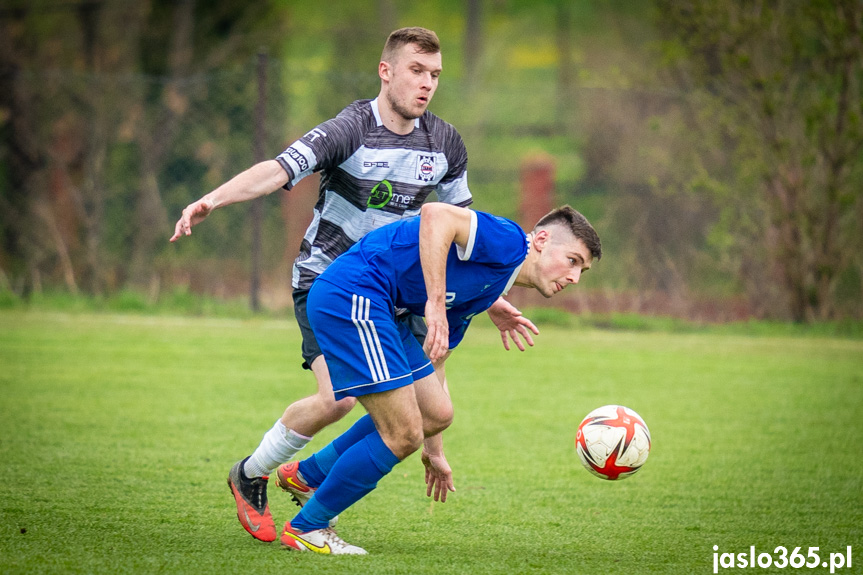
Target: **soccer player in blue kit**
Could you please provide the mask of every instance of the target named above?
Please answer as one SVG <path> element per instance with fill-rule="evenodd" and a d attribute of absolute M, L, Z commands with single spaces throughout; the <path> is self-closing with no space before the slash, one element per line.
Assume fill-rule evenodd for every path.
<path fill-rule="evenodd" d="M 441 433 L 452 422 L 453 410 L 446 385 L 435 373 L 433 362 L 444 360 L 461 341 L 473 317 L 486 310 L 513 285 L 535 288 L 547 298 L 578 282 L 582 273 L 601 257 L 601 243 L 594 229 L 582 215 L 568 205 L 548 213 L 528 235 L 510 220 L 446 204 L 432 202 L 423 207 L 420 215 L 370 232 L 324 271 L 310 289 L 307 312 L 309 320 L 327 361 L 336 398 L 355 397 L 369 412 L 340 437 L 304 462 L 290 477 L 278 477 L 310 494 L 298 514 L 283 529 L 280 542 L 287 548 L 331 554 L 366 554 L 364 549 L 344 542 L 328 525 L 333 518 L 370 492 L 393 467 L 422 446 L 428 494 L 445 501 L 447 491 L 454 491 L 451 470 L 444 457 Z M 401 307 L 425 318 L 429 331 L 422 347 L 395 315 Z"/>
<path fill-rule="evenodd" d="M 386 40 L 378 68 L 382 86 L 377 99 L 352 102 L 334 118 L 323 122 L 285 149 L 277 158 L 256 164 L 186 207 L 175 226 L 172 242 L 191 234 L 191 229 L 220 207 L 257 198 L 281 188 L 290 189 L 303 178 L 316 171 L 322 172 L 319 198 L 292 271 L 294 313 L 301 330 L 304 366 L 314 372 L 318 392 L 291 404 L 267 432 L 254 452 L 231 468 L 228 481 L 237 505 L 237 517 L 246 531 L 261 541 L 274 541 L 278 535 L 267 501 L 268 474 L 290 459 L 321 429 L 345 416 L 356 403 L 352 396 L 336 402 L 326 362 L 306 318 L 306 300 L 313 281 L 329 264 L 369 231 L 416 214 L 433 191 L 440 202 L 468 207 L 473 200 L 467 184 L 467 151 L 456 129 L 426 109 L 436 91 L 442 67 L 440 44 L 434 31 L 413 27 L 396 30 Z M 538 333 L 535 325 L 501 297 L 487 312 L 499 330 L 506 350 L 510 339 L 521 350 L 533 343 L 530 332 Z M 421 342 L 426 329 L 421 319 L 407 315 L 402 318 Z"/>

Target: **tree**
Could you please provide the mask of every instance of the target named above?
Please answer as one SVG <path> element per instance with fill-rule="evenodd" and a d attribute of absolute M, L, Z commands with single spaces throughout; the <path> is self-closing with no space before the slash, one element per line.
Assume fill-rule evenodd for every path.
<path fill-rule="evenodd" d="M 57 167 L 64 162 L 82 167 L 83 148 L 77 144 L 75 134 L 80 127 L 71 109 L 82 102 L 56 94 L 56 88 L 70 79 L 59 74 L 46 74 L 37 79 L 34 70 L 55 70 L 57 62 L 70 52 L 71 47 L 62 33 L 61 18 L 78 15 L 84 20 L 93 2 L 64 6 L 12 2 L 0 11 L 0 139 L 3 145 L 0 151 L 5 169 L 0 170 L 0 227 L 3 231 L 3 242 L 0 246 L 1 264 L 10 272 L 12 288 L 24 294 L 41 289 L 44 274 L 49 282 L 62 281 L 70 291 L 77 291 L 78 285 L 73 260 L 76 254 L 75 219 L 77 209 L 83 204 L 75 197 L 62 194 L 64 179 Z M 80 42 L 84 52 L 88 52 L 89 43 L 86 37 Z"/>
<path fill-rule="evenodd" d="M 229 2 L 196 3 L 192 0 L 124 2 L 85 0 L 59 3 L 17 1 L 0 10 L 0 157 L 8 167 L 0 169 L 0 266 L 9 272 L 13 289 L 24 294 L 46 283 L 64 283 L 68 290 L 98 293 L 130 283 L 139 286 L 150 284 L 157 271 L 155 261 L 170 230 L 164 187 L 169 164 L 180 165 L 213 138 L 196 127 L 221 120 L 199 111 L 197 118 L 189 118 L 192 87 L 205 94 L 209 81 L 221 95 L 226 76 L 190 80 L 190 75 L 241 63 L 254 78 L 253 55 L 263 47 L 280 45 L 287 7 L 268 2 L 246 5 Z M 223 97 L 222 107 L 251 120 L 254 98 L 228 102 L 232 95 Z M 177 133 L 184 134 L 183 158 L 177 149 Z M 247 156 L 251 162 L 251 138 L 246 138 Z M 188 185 L 202 188 L 200 181 Z"/>
<path fill-rule="evenodd" d="M 717 204 L 723 213 L 715 233 L 734 250 L 737 274 L 757 305 L 767 313 L 787 315 L 799 322 L 835 317 L 840 307 L 836 291 L 841 281 L 857 283 L 856 299 L 860 301 L 861 212 L 863 208 L 863 117 L 861 89 L 863 78 L 863 4 L 857 0 L 718 2 L 710 0 L 657 0 L 669 81 L 691 94 L 689 124 L 693 131 L 692 143 L 708 173 L 703 189 Z"/>

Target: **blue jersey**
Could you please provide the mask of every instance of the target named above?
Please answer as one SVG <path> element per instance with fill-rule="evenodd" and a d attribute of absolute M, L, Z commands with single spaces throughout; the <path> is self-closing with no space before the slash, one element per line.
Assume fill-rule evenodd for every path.
<path fill-rule="evenodd" d="M 468 245 L 463 249 L 453 243 L 448 256 L 446 274 L 446 301 L 450 348 L 456 347 L 463 337 L 473 317 L 489 308 L 498 298 L 510 289 L 529 251 L 529 241 L 524 231 L 513 221 L 486 213 L 473 211 Z M 348 292 L 367 293 L 371 291 L 387 298 L 393 309 L 406 309 L 417 315 L 424 316 L 427 294 L 420 260 L 419 243 L 420 216 L 416 216 L 385 226 L 369 233 L 332 263 L 318 278 Z"/>

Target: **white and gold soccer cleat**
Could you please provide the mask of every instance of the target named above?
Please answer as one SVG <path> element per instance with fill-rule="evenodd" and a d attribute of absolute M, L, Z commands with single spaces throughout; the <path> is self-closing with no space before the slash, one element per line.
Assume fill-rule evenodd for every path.
<path fill-rule="evenodd" d="M 280 539 L 282 547 L 300 551 L 312 551 L 316 553 L 338 555 L 344 554 L 349 555 L 366 555 L 367 553 L 364 549 L 347 543 L 339 537 L 332 528 L 319 529 L 306 532 L 299 532 L 292 528 L 291 524 L 287 521 Z"/>

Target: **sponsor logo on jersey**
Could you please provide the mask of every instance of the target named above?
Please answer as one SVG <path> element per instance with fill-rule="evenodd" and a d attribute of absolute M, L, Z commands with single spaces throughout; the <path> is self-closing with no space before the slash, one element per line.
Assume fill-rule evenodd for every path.
<path fill-rule="evenodd" d="M 302 154 L 292 147 L 289 147 L 286 151 L 289 157 L 293 159 L 300 167 L 300 172 L 304 172 L 308 170 L 309 166 L 308 160 Z"/>
<path fill-rule="evenodd" d="M 317 138 L 321 137 L 325 137 L 328 135 L 324 131 L 319 128 L 314 128 L 302 137 L 308 140 L 308 144 L 314 142 Z"/>
<path fill-rule="evenodd" d="M 435 176 L 435 157 L 433 156 L 419 155 L 417 159 L 416 170 L 416 179 L 421 181 L 428 182 L 432 181 Z"/>
<path fill-rule="evenodd" d="M 373 187 L 367 202 L 367 207 L 374 209 L 379 209 L 384 207 L 389 202 L 393 195 L 393 189 L 391 183 L 386 180 L 383 180 Z"/>
<path fill-rule="evenodd" d="M 387 207 L 389 211 L 396 212 L 403 212 L 409 208 L 416 198 L 411 195 L 394 192 L 392 184 L 387 180 L 383 180 L 372 188 L 367 203 L 367 207 L 371 209 L 379 209 Z"/>
<path fill-rule="evenodd" d="M 383 161 L 363 161 L 363 167 L 370 168 L 368 167 L 379 168 L 389 168 L 389 162 Z"/>

